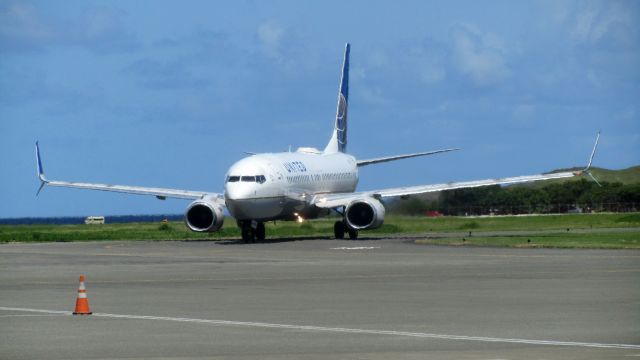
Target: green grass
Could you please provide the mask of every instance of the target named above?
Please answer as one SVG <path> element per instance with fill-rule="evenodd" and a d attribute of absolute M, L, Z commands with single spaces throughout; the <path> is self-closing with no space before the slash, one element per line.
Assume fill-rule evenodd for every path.
<path fill-rule="evenodd" d="M 385 233 L 384 227 L 388 225 L 394 226 L 402 233 L 446 232 L 475 231 L 501 231 L 524 230 L 554 230 L 602 228 L 617 228 L 640 227 L 640 213 L 631 213 L 627 214 L 575 214 L 540 216 L 511 216 L 489 217 L 438 217 L 434 218 L 403 216 L 390 216 L 380 230 Z M 375 233 L 379 230 L 375 230 L 370 233 Z"/>
<path fill-rule="evenodd" d="M 612 249 L 640 249 L 640 232 L 604 232 L 602 233 L 576 234 L 558 233 L 539 235 L 492 236 L 488 237 L 483 236 L 477 237 L 461 237 L 427 238 L 414 241 L 419 244 L 453 245 L 456 246 L 483 246 L 537 248 L 589 248 Z"/>
<path fill-rule="evenodd" d="M 137 223 L 94 225 L 20 225 L 16 226 L 6 225 L 0 226 L 0 242 L 18 241 L 25 242 L 81 241 L 92 240 L 138 240 L 142 239 L 153 240 L 194 239 L 203 239 L 212 238 L 211 234 L 196 233 L 189 231 L 182 222 L 172 222 L 164 226 L 159 223 Z M 230 226 L 216 234 L 216 237 L 235 236 L 240 233 L 234 227 Z"/>
<path fill-rule="evenodd" d="M 489 231 L 521 231 L 558 230 L 558 235 L 529 237 L 536 244 L 548 245 L 564 238 L 566 243 L 576 236 L 594 240 L 593 244 L 580 239 L 581 244 L 590 244 L 589 247 L 605 247 L 609 234 L 560 234 L 568 229 L 640 228 L 640 212 L 628 214 L 580 214 L 541 216 L 481 217 L 439 217 L 435 218 L 400 216 L 388 216 L 380 229 L 362 232 L 362 236 L 377 236 L 401 234 L 457 233 L 466 232 L 479 233 Z M 0 225 L 0 242 L 55 242 L 117 240 L 205 240 L 238 239 L 241 235 L 233 219 L 227 219 L 222 230 L 214 233 L 192 233 L 182 222 L 171 222 L 165 225 L 158 223 L 141 223 L 90 225 Z M 290 222 L 267 223 L 267 238 L 313 237 L 332 237 L 335 218 L 326 218 L 302 223 Z M 480 237 L 473 237 L 473 244 L 478 245 L 514 246 L 523 242 L 517 237 L 487 237 L 485 241 Z M 627 242 L 640 239 L 640 231 L 628 233 L 614 233 L 619 247 L 627 247 Z M 451 238 L 452 242 L 462 240 Z M 630 247 L 637 246 L 632 241 Z M 546 244 L 543 240 L 551 241 Z"/>

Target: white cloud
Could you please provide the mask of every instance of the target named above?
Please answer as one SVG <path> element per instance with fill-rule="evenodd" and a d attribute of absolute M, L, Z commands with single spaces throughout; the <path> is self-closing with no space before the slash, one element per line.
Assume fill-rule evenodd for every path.
<path fill-rule="evenodd" d="M 426 39 L 421 46 L 410 49 L 406 59 L 419 77 L 420 80 L 427 84 L 435 84 L 444 80 L 447 74 L 446 63 L 447 52 L 442 45 L 431 39 Z"/>
<path fill-rule="evenodd" d="M 637 9 L 629 8 L 628 3 L 624 3 L 612 1 L 604 2 L 578 2 L 573 10 L 573 16 L 569 16 L 567 20 L 571 39 L 578 45 L 583 44 L 601 44 L 609 48 L 634 46 L 639 34 L 637 27 L 638 14 Z M 631 1 L 631 7 L 635 6 Z"/>
<path fill-rule="evenodd" d="M 575 15 L 573 27 L 571 31 L 571 35 L 577 40 L 581 42 L 588 41 L 591 36 L 592 29 L 594 25 L 596 14 L 593 9 L 584 9 L 583 11 Z"/>
<path fill-rule="evenodd" d="M 125 52 L 138 48 L 136 37 L 127 30 L 124 24 L 123 20 L 126 16 L 125 12 L 118 9 L 106 7 L 100 7 L 91 9 L 79 18 L 74 20 L 70 30 L 65 31 L 64 38 L 60 41 L 65 41 L 70 45 L 78 46 L 87 48 L 96 53 L 110 53 Z"/>
<path fill-rule="evenodd" d="M 361 84 L 364 86 L 361 86 L 357 93 L 360 98 L 363 102 L 376 105 L 377 106 L 384 105 L 389 103 L 389 99 L 385 94 L 382 88 L 378 86 L 369 86 L 366 84 Z"/>
<path fill-rule="evenodd" d="M 537 3 L 541 8 L 546 10 L 546 14 L 545 19 L 542 19 L 543 22 L 546 18 L 550 18 L 553 22 L 558 23 L 565 22 L 572 12 L 571 3 L 567 1 L 547 0 L 538 0 Z"/>
<path fill-rule="evenodd" d="M 70 46 L 84 48 L 97 53 L 112 53 L 129 51 L 137 47 L 137 42 L 134 35 L 126 31 L 122 19 L 127 15 L 122 11 L 117 9 L 104 7 L 94 8 L 74 18 L 62 19 L 51 18 L 40 12 L 37 6 L 27 2 L 10 2 L 0 6 L 0 48 L 1 52 L 44 50 L 52 46 Z"/>
<path fill-rule="evenodd" d="M 536 111 L 535 105 L 529 104 L 519 104 L 514 107 L 512 113 L 513 119 L 522 124 L 530 123 L 532 121 Z"/>
<path fill-rule="evenodd" d="M 439 59 L 430 59 L 420 71 L 420 79 L 429 84 L 437 83 L 445 79 L 446 75 L 446 70 L 442 63 Z"/>
<path fill-rule="evenodd" d="M 147 58 L 137 61 L 125 68 L 123 72 L 126 76 L 133 75 L 138 79 L 138 83 L 143 86 L 158 89 L 177 89 L 182 88 L 193 89 L 206 87 L 210 85 L 210 81 L 205 77 L 196 75 L 192 72 L 190 64 L 184 61 L 178 60 L 158 60 Z"/>
<path fill-rule="evenodd" d="M 625 109 L 619 112 L 617 115 L 620 119 L 626 122 L 632 123 L 633 122 L 638 118 L 638 114 L 634 105 L 630 105 Z"/>
<path fill-rule="evenodd" d="M 55 37 L 55 32 L 51 27 L 43 22 L 37 10 L 32 4 L 25 3 L 9 2 L 0 7 L 0 45 L 2 50 L 16 49 L 23 50 L 27 49 L 31 50 L 38 47 L 42 43 Z"/>
<path fill-rule="evenodd" d="M 350 75 L 351 79 L 354 79 L 361 80 L 366 78 L 366 72 L 365 68 L 358 66 L 352 66 L 350 69 Z"/>
<path fill-rule="evenodd" d="M 269 56 L 275 59 L 282 60 L 281 46 L 281 42 L 285 34 L 284 28 L 272 22 L 268 22 L 262 24 L 258 26 L 257 31 L 257 35 L 262 47 L 263 51 Z"/>
<path fill-rule="evenodd" d="M 260 24 L 256 29 L 257 47 L 258 53 L 265 57 L 278 66 L 279 70 L 284 71 L 289 76 L 298 77 L 302 75 L 301 70 L 310 71 L 315 71 L 323 62 L 317 51 L 318 48 L 314 46 L 309 47 L 309 43 L 307 40 L 307 34 L 299 28 L 291 28 L 285 27 L 274 21 L 268 21 Z"/>
<path fill-rule="evenodd" d="M 389 60 L 388 62 L 388 57 L 385 51 L 381 49 L 376 49 L 371 52 L 367 58 L 368 65 L 372 67 L 381 67 L 388 66 Z"/>
<path fill-rule="evenodd" d="M 452 32 L 453 48 L 452 48 L 454 60 L 457 70 L 468 77 L 478 86 L 488 86 L 502 81 L 510 77 L 511 71 L 506 61 L 507 53 L 506 48 L 498 37 L 490 33 L 480 31 L 477 27 L 467 24 L 455 26 Z"/>

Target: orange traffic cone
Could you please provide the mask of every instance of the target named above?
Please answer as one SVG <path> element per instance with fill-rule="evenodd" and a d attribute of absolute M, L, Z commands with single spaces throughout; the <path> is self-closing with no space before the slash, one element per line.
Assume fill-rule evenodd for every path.
<path fill-rule="evenodd" d="M 74 312 L 72 313 L 75 315 L 91 315 L 92 313 L 89 307 L 88 300 L 84 283 L 85 279 L 84 275 L 80 275 L 79 281 L 80 281 L 76 303 Z"/>

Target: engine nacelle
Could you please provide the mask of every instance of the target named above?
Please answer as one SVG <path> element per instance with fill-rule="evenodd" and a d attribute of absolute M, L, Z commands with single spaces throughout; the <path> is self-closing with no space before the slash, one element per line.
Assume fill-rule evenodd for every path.
<path fill-rule="evenodd" d="M 352 202 L 346 207 L 345 214 L 347 225 L 353 229 L 359 230 L 362 229 L 374 229 L 379 227 L 383 224 L 385 213 L 385 209 L 382 203 L 376 199 L 372 198 L 368 198 L 366 199 L 359 199 Z"/>
<path fill-rule="evenodd" d="M 196 200 L 189 205 L 185 213 L 185 223 L 190 230 L 197 232 L 213 232 L 217 231 L 222 227 L 224 220 L 224 216 L 222 207 L 214 202 L 206 199 Z"/>

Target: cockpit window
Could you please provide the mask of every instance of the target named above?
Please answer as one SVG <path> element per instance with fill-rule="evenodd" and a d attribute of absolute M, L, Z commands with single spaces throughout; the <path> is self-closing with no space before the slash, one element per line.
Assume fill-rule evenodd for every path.
<path fill-rule="evenodd" d="M 229 176 L 226 178 L 226 182 L 256 182 L 260 184 L 262 184 L 266 182 L 266 177 L 263 175 L 258 175 L 254 176 Z"/>

